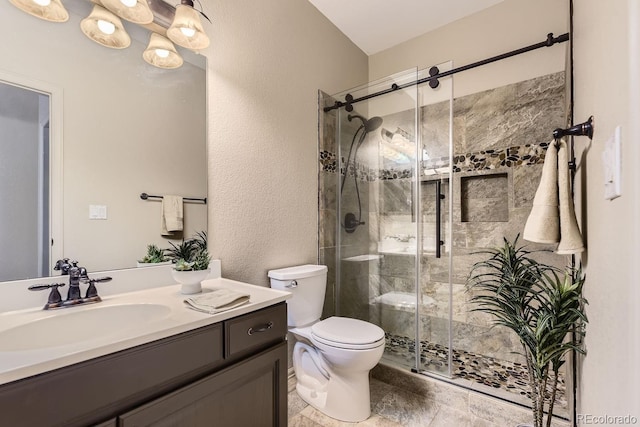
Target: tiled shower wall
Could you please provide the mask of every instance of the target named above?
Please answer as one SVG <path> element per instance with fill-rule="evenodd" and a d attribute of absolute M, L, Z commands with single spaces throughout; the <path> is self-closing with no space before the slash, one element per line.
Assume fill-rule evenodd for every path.
<path fill-rule="evenodd" d="M 453 251 L 452 324 L 453 348 L 509 361 L 520 361 L 518 339 L 508 330 L 492 327 L 488 315 L 471 311 L 464 285 L 472 264 L 487 256 L 476 254 L 479 250 L 502 245 L 503 236 L 511 240 L 523 230 L 539 180 L 545 153 L 554 129 L 565 125 L 564 72 L 561 72 L 455 99 L 453 105 L 454 172 L 452 182 L 445 182 L 441 191 L 448 195 L 448 185 L 453 185 L 453 222 L 442 231 L 451 229 L 453 238 L 445 246 L 445 255 Z M 394 218 L 404 217 L 405 224 L 411 224 L 410 207 L 405 201 L 411 196 L 411 170 L 387 170 L 388 162 L 384 162 L 384 170 L 362 170 L 360 192 L 367 224 L 350 235 L 343 234 L 341 252 L 341 268 L 340 314 L 380 322 L 382 307 L 372 302 L 379 295 L 392 291 L 414 292 L 414 256 L 403 254 L 386 254 L 378 259 L 377 243 L 385 238 L 388 231 L 384 224 L 394 223 Z M 320 218 L 319 228 L 320 262 L 329 266 L 329 274 L 324 316 L 335 313 L 337 221 L 337 191 L 342 172 L 337 170 L 337 156 L 346 157 L 351 136 L 356 129 L 342 129 L 342 153 L 338 152 L 336 137 L 338 114 L 336 110 L 321 114 L 319 194 Z M 420 256 L 421 268 L 420 288 L 423 295 L 433 298 L 434 304 L 421 308 L 421 339 L 448 347 L 449 321 L 449 269 L 447 256 L 437 259 L 429 251 Z M 422 164 L 427 171 L 449 165 L 445 156 L 448 150 L 449 106 L 447 102 L 421 107 L 421 140 L 430 142 L 426 148 L 430 158 Z M 422 177 L 421 218 L 427 242 L 435 225 L 433 180 L 439 178 L 437 173 Z M 382 326 L 386 331 L 409 337 L 414 337 L 413 314 L 399 311 L 394 315 L 385 317 L 393 322 Z M 550 253 L 538 255 L 540 261 L 562 267 L 566 259 Z M 347 187 L 343 199 L 343 213 L 350 209 L 355 197 Z M 321 105 L 331 105 L 335 101 L 321 92 Z M 530 249 L 551 249 L 541 245 L 527 244 Z M 448 214 L 446 201 L 443 205 L 443 220 Z"/>

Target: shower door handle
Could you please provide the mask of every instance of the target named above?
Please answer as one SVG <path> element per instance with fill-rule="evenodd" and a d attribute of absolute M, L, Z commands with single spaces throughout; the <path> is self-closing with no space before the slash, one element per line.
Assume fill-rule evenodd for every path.
<path fill-rule="evenodd" d="M 441 239 L 441 201 L 445 198 L 445 194 L 441 194 L 441 181 L 438 179 L 436 182 L 436 203 L 435 207 L 436 212 L 435 243 L 436 254 L 436 258 L 441 258 L 441 246 L 445 243 Z"/>

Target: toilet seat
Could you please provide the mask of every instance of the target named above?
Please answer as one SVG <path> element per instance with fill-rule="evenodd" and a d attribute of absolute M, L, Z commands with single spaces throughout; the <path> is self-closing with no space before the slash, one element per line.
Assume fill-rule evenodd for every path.
<path fill-rule="evenodd" d="M 383 345 L 385 341 L 384 332 L 381 328 L 373 324 L 361 320 L 334 316 L 312 325 L 311 330 L 312 338 L 318 342 L 327 345 L 339 348 L 361 350 L 371 349 Z"/>

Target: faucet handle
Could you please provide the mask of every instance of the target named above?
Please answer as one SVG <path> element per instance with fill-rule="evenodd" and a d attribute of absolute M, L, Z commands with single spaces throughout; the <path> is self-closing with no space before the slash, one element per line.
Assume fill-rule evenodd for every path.
<path fill-rule="evenodd" d="M 90 278 L 87 276 L 81 279 L 82 283 L 87 283 L 91 284 L 98 283 L 107 282 L 112 280 L 112 278 L 107 276 L 100 278 Z"/>
<path fill-rule="evenodd" d="M 111 281 L 112 279 L 111 277 L 105 276 L 106 277 L 92 279 L 85 276 L 82 280 L 83 283 L 89 283 L 89 286 L 86 292 L 86 294 L 85 298 L 97 297 L 98 296 L 96 286 L 95 288 L 95 283 L 101 283 Z"/>
<path fill-rule="evenodd" d="M 49 289 L 51 288 L 51 291 L 49 295 L 47 304 L 52 304 L 59 303 L 62 299 L 60 294 L 57 288 L 60 287 L 64 287 L 66 283 L 55 283 L 51 284 L 30 285 L 27 290 L 33 291 L 37 291 Z"/>

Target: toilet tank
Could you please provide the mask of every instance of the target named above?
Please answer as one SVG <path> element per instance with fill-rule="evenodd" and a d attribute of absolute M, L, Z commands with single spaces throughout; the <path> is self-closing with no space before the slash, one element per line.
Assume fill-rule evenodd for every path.
<path fill-rule="evenodd" d="M 319 320 L 321 316 L 323 307 L 326 288 L 327 267 L 323 265 L 313 265 L 309 264 L 268 271 L 271 288 L 287 291 L 292 293 L 292 297 L 287 300 L 287 307 L 288 325 L 291 327 L 302 327 L 313 323 Z"/>

